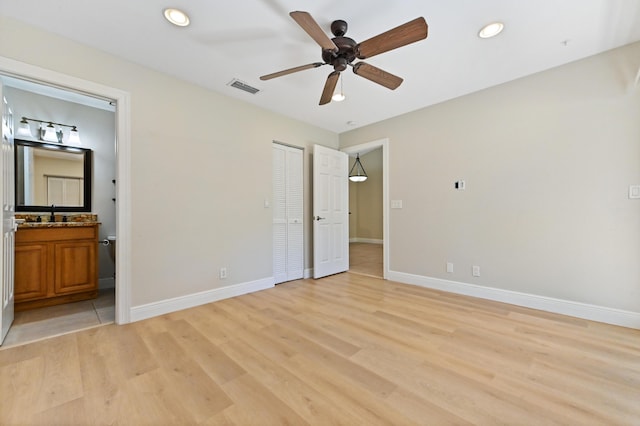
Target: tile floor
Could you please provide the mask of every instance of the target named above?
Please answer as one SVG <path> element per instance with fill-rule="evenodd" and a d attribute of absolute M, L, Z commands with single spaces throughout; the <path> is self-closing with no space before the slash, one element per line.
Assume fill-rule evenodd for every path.
<path fill-rule="evenodd" d="M 23 311 L 15 313 L 14 321 L 3 343 L 2 348 L 20 345 L 50 337 L 56 336 L 115 322 L 115 289 L 101 289 L 96 299 Z"/>

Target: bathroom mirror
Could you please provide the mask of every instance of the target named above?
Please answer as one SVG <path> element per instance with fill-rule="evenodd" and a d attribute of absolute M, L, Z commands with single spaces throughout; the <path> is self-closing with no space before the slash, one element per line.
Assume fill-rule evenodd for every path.
<path fill-rule="evenodd" d="M 15 139 L 15 199 L 17 212 L 47 212 L 51 211 L 51 205 L 55 205 L 55 212 L 91 212 L 91 201 L 92 151 L 88 149 L 45 143 Z"/>

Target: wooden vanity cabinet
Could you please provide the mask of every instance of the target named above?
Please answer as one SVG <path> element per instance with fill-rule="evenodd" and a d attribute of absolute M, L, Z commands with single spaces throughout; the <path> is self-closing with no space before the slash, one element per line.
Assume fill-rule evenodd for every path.
<path fill-rule="evenodd" d="M 16 233 L 15 252 L 15 307 L 17 311 L 95 298 L 98 293 L 98 269 L 97 265 L 98 223 L 88 226 L 19 228 Z"/>

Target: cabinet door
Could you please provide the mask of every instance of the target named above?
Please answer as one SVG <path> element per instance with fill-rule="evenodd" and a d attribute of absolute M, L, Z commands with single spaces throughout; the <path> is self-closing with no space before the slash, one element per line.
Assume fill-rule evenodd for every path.
<path fill-rule="evenodd" d="M 43 298 L 48 296 L 48 270 L 47 266 L 48 256 L 48 244 L 30 243 L 32 244 L 15 244 L 15 302 Z"/>
<path fill-rule="evenodd" d="M 55 243 L 55 271 L 54 286 L 56 295 L 60 295 L 79 291 L 97 289 L 97 272 L 96 257 L 97 243 L 94 241 L 74 241 L 66 243 Z"/>

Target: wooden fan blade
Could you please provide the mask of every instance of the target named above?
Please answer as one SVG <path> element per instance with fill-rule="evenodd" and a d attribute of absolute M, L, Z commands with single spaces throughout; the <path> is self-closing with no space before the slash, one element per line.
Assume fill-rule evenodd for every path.
<path fill-rule="evenodd" d="M 403 79 L 364 62 L 359 62 L 353 66 L 353 72 L 358 75 L 392 90 L 395 90 L 403 81 Z"/>
<path fill-rule="evenodd" d="M 292 68 L 273 73 L 266 75 L 260 77 L 260 80 L 267 80 L 279 77 L 293 73 L 309 69 L 319 67 L 325 64 L 321 62 L 317 62 Z"/>
<path fill-rule="evenodd" d="M 383 33 L 362 42 L 356 46 L 357 58 L 362 59 L 368 58 L 412 43 L 426 38 L 428 34 L 428 27 L 426 21 L 422 16 L 411 21 Z"/>
<path fill-rule="evenodd" d="M 325 33 L 309 13 L 302 11 L 294 11 L 289 14 L 298 24 L 306 32 L 315 40 L 317 44 L 321 46 L 323 50 L 327 50 L 337 52 L 338 48 L 335 44 Z"/>
<path fill-rule="evenodd" d="M 338 71 L 333 71 L 328 77 L 326 82 L 324 88 L 319 104 L 319 105 L 323 105 L 330 102 L 334 93 L 340 74 Z"/>

